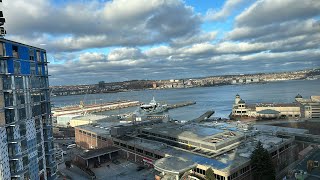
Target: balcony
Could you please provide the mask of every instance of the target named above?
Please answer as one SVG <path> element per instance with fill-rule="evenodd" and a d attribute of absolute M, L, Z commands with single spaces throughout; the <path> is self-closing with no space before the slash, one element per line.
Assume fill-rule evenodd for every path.
<path fill-rule="evenodd" d="M 14 152 L 9 152 L 9 160 L 13 161 L 17 161 L 24 156 L 20 153 Z"/>
<path fill-rule="evenodd" d="M 15 178 L 19 178 L 20 177 L 25 173 L 29 170 L 28 169 L 24 169 L 22 170 L 17 171 L 15 170 L 11 171 L 11 177 Z"/>
<path fill-rule="evenodd" d="M 7 138 L 8 144 L 14 144 L 20 142 L 25 139 L 25 137 L 15 138 L 14 137 L 13 133 L 9 133 L 8 135 L 7 133 Z"/>

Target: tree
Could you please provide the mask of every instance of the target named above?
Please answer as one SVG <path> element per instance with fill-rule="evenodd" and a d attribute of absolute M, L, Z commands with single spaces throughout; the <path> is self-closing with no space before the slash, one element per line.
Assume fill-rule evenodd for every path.
<path fill-rule="evenodd" d="M 269 153 L 265 148 L 264 150 L 262 143 L 259 141 L 257 145 L 251 155 L 251 165 L 255 168 L 253 173 L 254 177 L 255 180 L 271 180 L 275 179 L 275 169 L 273 164 L 272 159 Z"/>
<path fill-rule="evenodd" d="M 215 176 L 214 175 L 214 170 L 213 172 L 212 168 L 210 168 L 206 170 L 205 175 L 205 179 L 208 180 L 216 180 Z"/>

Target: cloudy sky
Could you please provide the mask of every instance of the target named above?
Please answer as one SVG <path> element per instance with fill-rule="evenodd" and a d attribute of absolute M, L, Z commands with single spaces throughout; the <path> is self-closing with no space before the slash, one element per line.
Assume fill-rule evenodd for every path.
<path fill-rule="evenodd" d="M 107 82 L 137 79 L 168 79 L 230 74 L 284 71 L 320 67 L 320 0 L 314 0 L 184 0 L 77 0 L 4 0 L 3 9 L 7 21 L 5 25 L 8 34 L 5 38 L 26 43 L 46 49 L 48 53 L 50 79 L 50 85 L 83 84 L 93 84 L 103 80 Z"/>

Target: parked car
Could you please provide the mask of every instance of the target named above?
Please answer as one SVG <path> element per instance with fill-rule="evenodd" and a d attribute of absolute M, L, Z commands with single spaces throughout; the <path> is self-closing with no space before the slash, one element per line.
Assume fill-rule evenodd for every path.
<path fill-rule="evenodd" d="M 67 146 L 67 149 L 71 149 L 76 147 L 76 144 L 71 144 Z"/>

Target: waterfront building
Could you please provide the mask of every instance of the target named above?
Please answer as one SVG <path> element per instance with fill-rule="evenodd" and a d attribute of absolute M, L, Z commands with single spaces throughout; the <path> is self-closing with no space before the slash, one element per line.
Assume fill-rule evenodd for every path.
<path fill-rule="evenodd" d="M 158 171 L 155 179 L 180 179 L 183 177 L 204 177 L 208 168 L 213 169 L 216 179 L 223 180 L 229 180 L 252 179 L 252 173 L 255 169 L 250 164 L 250 156 L 258 141 L 262 142 L 264 147 L 269 151 L 273 159 L 276 169 L 276 174 L 286 174 L 286 166 L 297 160 L 295 155 L 297 147 L 293 141 L 293 137 L 283 135 L 279 137 L 270 133 L 263 133 L 242 124 L 216 123 L 190 123 L 182 124 L 171 122 L 166 122 L 153 120 L 151 121 L 145 121 L 138 124 L 113 122 L 108 121 L 104 122 L 99 122 L 93 125 L 83 125 L 75 128 L 75 140 L 77 145 L 85 149 L 95 148 L 87 154 L 80 155 L 76 158 L 85 166 L 92 168 L 97 161 L 108 161 L 116 156 L 136 163 L 153 168 Z"/>
<path fill-rule="evenodd" d="M 43 49 L 20 43 L 0 38 L 0 142 L 0 179 L 4 180 L 15 179 L 55 179 L 57 166 L 55 161 L 53 141 L 51 109 L 49 92 L 48 71 L 46 51 Z"/>
<path fill-rule="evenodd" d="M 310 119 L 320 118 L 320 96 L 312 96 L 308 99 L 304 99 L 300 94 L 298 94 L 295 99 L 298 104 L 300 104 L 301 108 L 301 113 L 305 118 Z"/>
<path fill-rule="evenodd" d="M 233 118 L 245 119 L 248 118 L 267 119 L 289 118 L 296 118 L 303 117 L 301 113 L 301 106 L 300 104 L 296 102 L 290 103 L 264 103 L 248 104 L 242 99 L 241 98 L 239 94 L 237 94 L 235 98 L 235 102 L 233 105 L 232 111 L 230 116 Z"/>

